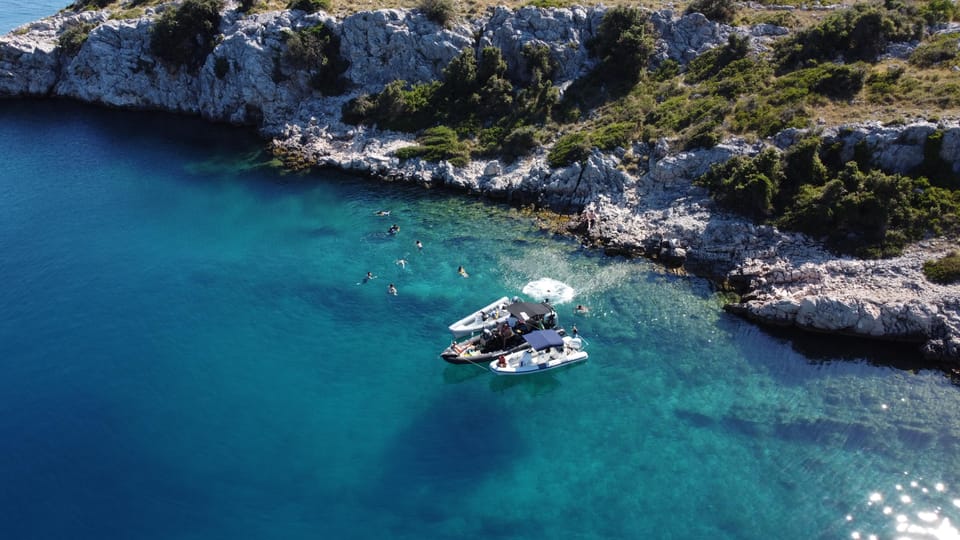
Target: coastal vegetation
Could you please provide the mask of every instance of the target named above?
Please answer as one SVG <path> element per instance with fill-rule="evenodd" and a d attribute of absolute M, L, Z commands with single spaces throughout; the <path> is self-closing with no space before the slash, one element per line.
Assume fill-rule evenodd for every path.
<path fill-rule="evenodd" d="M 928 261 L 923 264 L 923 271 L 926 277 L 931 281 L 943 284 L 951 284 L 960 282 L 960 253 L 953 252 L 938 260 L 932 261 Z"/>
<path fill-rule="evenodd" d="M 449 159 L 455 166 L 480 155 L 501 155 L 510 148 L 509 161 L 545 140 L 552 143 L 546 160 L 554 168 L 585 160 L 595 148 L 609 151 L 620 147 L 628 164 L 631 141 L 649 143 L 664 137 L 681 149 L 709 148 L 729 136 L 768 137 L 788 128 L 812 129 L 812 136 L 782 156 L 772 149 L 753 158 L 737 158 L 717 167 L 700 179 L 722 206 L 760 221 L 821 238 L 836 251 L 870 257 L 897 255 L 907 243 L 931 234 L 960 234 L 960 180 L 939 157 L 942 131 L 928 136 L 924 165 L 906 174 L 890 174 L 876 168 L 859 148 L 858 160 L 842 163 L 838 149 L 824 147 L 816 129 L 818 112 L 862 102 L 884 105 L 914 100 L 954 111 L 960 106 L 960 79 L 944 72 L 926 79 L 906 67 L 941 69 L 956 59 L 960 34 L 930 35 L 928 24 L 957 16 L 935 0 L 923 5 L 861 4 L 829 14 L 821 21 L 779 41 L 767 55 L 751 49 L 747 38 L 732 34 L 723 46 L 707 51 L 684 66 L 668 61 L 652 66 L 653 39 L 649 21 L 644 11 L 626 6 L 609 10 L 587 48 L 596 61 L 596 68 L 570 85 L 560 100 L 551 89 L 551 68 L 546 60 L 525 80 L 506 76 L 508 70 L 498 49 L 467 50 L 448 65 L 442 81 L 412 85 L 397 80 L 378 94 L 356 98 L 343 109 L 346 121 L 421 134 L 418 145 L 398 152 L 398 158 Z M 907 65 L 881 62 L 881 56 L 890 43 L 922 40 Z M 729 21 L 737 17 L 732 2 L 705 0 L 690 5 L 709 11 L 712 18 Z M 519 131 L 527 135 L 520 147 L 503 143 Z M 562 133 L 551 141 L 550 133 Z"/>
<path fill-rule="evenodd" d="M 932 184 L 926 177 L 885 173 L 872 167 L 867 157 L 841 164 L 831 155 L 837 149 L 824 147 L 819 137 L 809 137 L 782 154 L 775 150 L 767 150 L 752 158 L 736 157 L 714 167 L 697 181 L 710 189 L 718 203 L 729 209 L 784 229 L 799 231 L 823 240 L 827 246 L 838 251 L 869 258 L 898 255 L 907 243 L 921 239 L 930 234 L 960 235 L 960 191 Z"/>
<path fill-rule="evenodd" d="M 499 48 L 486 47 L 477 54 L 470 48 L 454 58 L 445 69 L 442 81 L 409 85 L 404 81 L 394 81 L 378 94 L 358 96 L 344 106 L 343 119 L 350 123 L 376 125 L 383 129 L 417 132 L 431 128 L 444 128 L 440 131 L 425 131 L 418 141 L 422 149 L 403 152 L 402 156 L 421 157 L 446 155 L 467 156 L 500 155 L 509 160 L 539 145 L 541 134 L 537 126 L 542 126 L 558 100 L 558 93 L 551 83 L 555 68 L 544 46 L 529 45 L 522 52 L 527 64 L 526 71 L 513 79 L 508 76 L 506 63 Z M 435 149 L 430 152 L 421 151 L 428 146 Z"/>
<path fill-rule="evenodd" d="M 65 54 L 72 56 L 77 54 L 88 37 L 90 32 L 94 29 L 96 25 L 91 23 L 80 23 L 69 27 L 61 33 L 58 39 L 58 45 Z"/>
<path fill-rule="evenodd" d="M 165 9 L 154 25 L 151 36 L 151 53 L 172 65 L 183 66 L 195 72 L 201 66 L 214 47 L 216 37 L 219 33 L 220 13 L 223 7 L 223 0 L 185 0 L 181 5 Z"/>
<path fill-rule="evenodd" d="M 287 5 L 287 9 L 304 11 L 308 13 L 312 13 L 329 10 L 330 6 L 330 0 L 291 0 Z M 254 4 L 254 0 L 245 0 L 249 5 L 247 11 Z"/>
<path fill-rule="evenodd" d="M 338 95 L 344 92 L 349 83 L 343 75 L 350 63 L 340 55 L 340 38 L 322 23 L 317 25 L 296 30 L 285 30 L 284 35 L 286 49 L 280 58 L 275 59 L 275 79 L 284 80 L 296 72 L 308 73 L 309 86 L 325 95 Z"/>
<path fill-rule="evenodd" d="M 527 45 L 517 66 L 507 64 L 502 51 L 493 47 L 467 48 L 444 68 L 441 80 L 412 84 L 400 79 L 387 84 L 381 92 L 352 98 L 342 109 L 345 122 L 416 134 L 417 143 L 396 153 L 402 159 L 446 160 L 458 167 L 475 158 L 498 157 L 509 162 L 548 146 L 547 161 L 554 168 L 585 161 L 595 149 L 617 152 L 625 169 L 636 166 L 657 141 L 667 141 L 672 150 L 708 148 L 731 136 L 753 141 L 793 127 L 808 130 L 810 137 L 782 155 L 770 150 L 752 158 L 735 158 L 700 179 L 721 205 L 759 221 L 811 234 L 838 251 L 866 256 L 885 256 L 897 253 L 909 242 L 931 234 L 957 234 L 960 179 L 939 156 L 944 134 L 938 131 L 927 136 L 924 164 L 901 175 L 880 171 L 868 157 L 869 149 L 858 146 L 854 161 L 844 163 L 839 150 L 822 143 L 819 127 L 856 119 L 888 122 L 960 117 L 960 75 L 957 68 L 960 33 L 935 33 L 960 15 L 952 0 L 866 2 L 831 11 L 767 11 L 726 0 L 695 0 L 685 5 L 685 11 L 702 13 L 711 20 L 739 24 L 774 23 L 794 30 L 767 49 L 752 47 L 748 38 L 735 33 L 723 44 L 685 63 L 655 58 L 655 35 L 647 10 L 621 4 L 607 11 L 592 39 L 585 43 L 595 68 L 560 91 L 555 80 L 557 68 L 546 45 Z M 347 90 L 346 61 L 339 55 L 339 37 L 323 24 L 285 31 L 283 48 L 274 58 L 274 81 L 301 79 L 320 94 L 337 95 Z M 153 30 L 150 49 L 168 64 L 198 70 L 214 45 L 223 0 L 187 0 L 164 9 Z M 243 0 L 240 7 L 247 12 L 287 8 L 312 12 L 343 8 L 330 0 Z M 451 0 L 418 0 L 414 6 L 439 25 L 448 25 L 464 14 Z M 89 29 L 78 27 L 61 35 L 61 46 L 68 54 L 79 49 Z M 883 56 L 892 43 L 918 43 L 908 58 L 896 59 Z M 231 70 L 229 60 L 216 58 L 213 73 L 223 79 Z M 98 7 L 107 0 L 77 0 L 74 9 Z M 534 0 L 530 6 L 560 6 L 559 0 Z M 129 9 L 143 4 L 135 0 L 121 5 Z"/>

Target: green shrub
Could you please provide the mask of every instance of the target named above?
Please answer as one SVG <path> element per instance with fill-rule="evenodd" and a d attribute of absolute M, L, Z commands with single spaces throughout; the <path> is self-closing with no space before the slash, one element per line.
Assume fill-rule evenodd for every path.
<path fill-rule="evenodd" d="M 922 20 L 908 11 L 901 12 L 874 5 L 859 4 L 835 13 L 816 26 L 798 32 L 790 38 L 776 42 L 774 46 L 774 55 L 780 71 L 784 72 L 822 62 L 832 61 L 840 57 L 849 62 L 861 61 L 875 62 L 889 42 L 904 41 L 921 38 L 923 28 Z"/>
<path fill-rule="evenodd" d="M 292 0 L 287 4 L 287 9 L 294 10 L 300 10 L 309 13 L 314 13 L 320 11 L 328 11 L 330 8 L 330 0 Z"/>
<path fill-rule="evenodd" d="M 686 9 L 685 13 L 691 13 L 698 12 L 702 14 L 708 19 L 712 21 L 724 23 L 732 23 L 736 15 L 736 9 L 733 0 L 693 0 Z"/>
<path fill-rule="evenodd" d="M 960 35 L 956 34 L 943 34 L 935 37 L 931 40 L 921 43 L 911 54 L 908 60 L 911 64 L 920 67 L 930 67 L 950 62 L 954 62 L 958 56 L 958 47 L 960 47 Z"/>
<path fill-rule="evenodd" d="M 741 133 L 751 132 L 763 137 L 768 137 L 788 128 L 802 128 L 806 127 L 810 119 L 808 111 L 801 105 L 790 103 L 783 104 L 770 102 L 757 98 L 751 98 L 737 105 L 733 112 L 733 117 L 730 121 L 730 126 L 733 131 Z"/>
<path fill-rule="evenodd" d="M 928 0 L 920 9 L 920 14 L 929 25 L 933 25 L 950 22 L 960 18 L 960 8 L 954 0 Z"/>
<path fill-rule="evenodd" d="M 240 3 L 238 7 L 238 11 L 242 13 L 246 13 L 250 11 L 256 4 L 259 0 L 240 0 Z"/>
<path fill-rule="evenodd" d="M 636 124 L 629 122 L 620 122 L 606 125 L 592 132 L 589 137 L 590 140 L 593 145 L 603 150 L 612 150 L 618 147 L 625 147 L 629 144 L 631 136 L 634 132 L 636 128 Z"/>
<path fill-rule="evenodd" d="M 712 49 L 699 55 L 688 64 L 686 78 L 687 82 L 700 82 L 717 75 L 725 67 L 736 60 L 745 58 L 749 50 L 749 43 L 748 38 L 731 34 L 724 46 Z"/>
<path fill-rule="evenodd" d="M 283 62 L 294 69 L 310 71 L 310 86 L 326 95 L 340 95 L 346 88 L 349 82 L 342 76 L 349 66 L 349 62 L 340 55 L 340 38 L 322 23 L 317 25 L 295 31 L 285 31 L 286 50 L 282 57 Z"/>
<path fill-rule="evenodd" d="M 960 190 L 960 175 L 953 172 L 952 164 L 940 156 L 942 148 L 944 131 L 936 130 L 928 135 L 924 143 L 924 159 L 916 170 L 910 172 L 914 175 L 926 177 L 932 185 L 953 190 Z"/>
<path fill-rule="evenodd" d="M 417 7 L 424 13 L 427 18 L 441 26 L 447 26 L 453 21 L 456 15 L 456 8 L 453 0 L 420 0 Z"/>
<path fill-rule="evenodd" d="M 938 260 L 934 261 L 926 261 L 923 265 L 923 271 L 925 275 L 930 281 L 943 284 L 951 284 L 960 282 L 960 254 L 953 252 Z"/>
<path fill-rule="evenodd" d="M 554 168 L 564 167 L 571 164 L 584 161 L 589 157 L 592 147 L 586 134 L 579 132 L 563 135 L 555 144 L 548 154 L 547 160 L 549 165 Z"/>
<path fill-rule="evenodd" d="M 396 156 L 401 159 L 409 159 L 418 157 L 427 161 L 436 161 L 446 160 L 456 167 L 464 167 L 469 161 L 469 152 L 466 145 L 460 141 L 455 131 L 447 126 L 439 126 L 426 130 L 418 140 L 419 145 L 401 148 L 396 151 Z"/>
<path fill-rule="evenodd" d="M 872 72 L 866 77 L 865 82 L 866 92 L 869 97 L 874 100 L 887 96 L 891 96 L 899 93 L 897 84 L 904 72 L 904 68 L 898 65 L 889 67 L 883 72 Z"/>
<path fill-rule="evenodd" d="M 877 170 L 862 171 L 855 161 L 829 170 L 820 159 L 821 140 L 812 136 L 801 141 L 782 156 L 774 150 L 763 151 L 754 158 L 735 157 L 712 168 L 696 182 L 708 188 L 719 205 L 757 219 L 773 223 L 784 229 L 796 230 L 824 240 L 829 248 L 865 257 L 883 257 L 899 254 L 907 243 L 930 235 L 956 235 L 960 228 L 960 192 L 930 185 L 926 178 L 887 174 Z"/>
<path fill-rule="evenodd" d="M 97 26 L 92 23 L 78 23 L 70 26 L 63 31 L 58 38 L 58 45 L 65 54 L 72 56 L 77 54 L 89 36 L 89 33 Z"/>
<path fill-rule="evenodd" d="M 174 65 L 182 65 L 194 71 L 198 68 L 213 49 L 220 22 L 220 11 L 223 7 L 223 0 L 185 0 L 179 7 L 167 7 L 152 28 L 150 45 L 152 53 L 159 58 Z"/>
<path fill-rule="evenodd" d="M 698 148 L 712 148 L 722 141 L 722 135 L 719 131 L 719 127 L 716 123 L 708 122 L 704 122 L 693 127 L 685 135 L 684 150 L 690 150 Z"/>
<path fill-rule="evenodd" d="M 765 151 L 755 158 L 750 158 L 739 156 L 732 158 L 726 162 L 712 166 L 710 170 L 695 182 L 710 189 L 712 197 L 722 206 L 754 218 L 764 218 L 771 214 L 773 207 L 773 202 L 778 186 L 783 174 L 778 153 L 771 149 Z"/>
<path fill-rule="evenodd" d="M 512 162 L 517 158 L 528 153 L 541 144 L 539 132 L 534 126 L 521 126 L 511 131 L 503 140 L 503 155 L 508 162 Z"/>
<path fill-rule="evenodd" d="M 629 89 L 638 81 L 642 70 L 646 68 L 654 48 L 653 32 L 647 15 L 639 9 L 630 7 L 617 7 L 608 11 L 602 19 L 596 34 L 586 45 L 600 61 L 596 71 L 604 82 Z"/>
<path fill-rule="evenodd" d="M 435 122 L 437 115 L 435 106 L 436 96 L 442 83 L 437 82 L 421 84 L 408 88 L 405 81 L 399 80 L 388 84 L 381 93 L 374 96 L 364 95 L 352 100 L 345 105 L 343 111 L 343 118 L 347 123 L 376 125 L 383 129 L 411 132 L 418 131 Z"/>
<path fill-rule="evenodd" d="M 573 4 L 572 0 L 530 0 L 524 5 L 528 6 L 546 9 L 564 8 L 569 7 Z"/>
<path fill-rule="evenodd" d="M 102 9 L 113 3 L 114 0 L 77 0 L 66 8 L 74 11 L 91 10 Z"/>

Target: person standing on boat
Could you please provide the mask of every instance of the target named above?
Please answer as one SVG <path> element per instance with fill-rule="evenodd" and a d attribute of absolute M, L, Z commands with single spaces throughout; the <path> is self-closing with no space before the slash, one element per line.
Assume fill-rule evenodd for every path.
<path fill-rule="evenodd" d="M 506 343 L 514 334 L 509 324 L 505 322 L 502 325 L 500 329 L 500 334 L 502 342 L 502 348 L 506 348 Z"/>

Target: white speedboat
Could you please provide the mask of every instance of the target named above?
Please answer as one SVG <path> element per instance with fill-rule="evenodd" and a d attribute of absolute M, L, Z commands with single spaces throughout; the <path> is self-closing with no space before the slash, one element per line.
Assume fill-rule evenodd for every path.
<path fill-rule="evenodd" d="M 505 296 L 498 299 L 477 311 L 452 324 L 448 328 L 455 338 L 483 331 L 481 330 L 497 328 L 502 323 L 506 321 L 511 315 L 506 308 L 511 302 L 509 298 Z"/>
<path fill-rule="evenodd" d="M 524 339 L 530 344 L 530 348 L 501 356 L 489 364 L 490 370 L 499 375 L 519 375 L 542 372 L 577 363 L 587 360 L 588 354 L 582 349 L 583 343 L 579 337 L 561 336 L 556 330 L 538 330 L 523 335 Z"/>

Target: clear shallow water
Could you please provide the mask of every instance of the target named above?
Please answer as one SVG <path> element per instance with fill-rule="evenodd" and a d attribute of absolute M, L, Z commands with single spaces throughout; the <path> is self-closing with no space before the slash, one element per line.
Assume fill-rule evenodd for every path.
<path fill-rule="evenodd" d="M 939 372 L 891 368 L 910 365 L 911 352 L 889 347 L 852 349 L 842 342 L 772 335 L 722 312 L 706 282 L 665 275 L 646 262 L 609 258 L 542 233 L 514 211 L 449 194 L 319 173 L 306 177 L 284 176 L 262 167 L 253 136 L 179 117 L 103 111 L 55 102 L 0 102 L 0 375 L 0 535 L 10 538 L 737 538 L 955 538 L 960 512 L 960 390 Z M 447 366 L 437 355 L 448 341 L 444 326 L 468 312 L 539 277 L 557 278 L 578 290 L 573 302 L 559 307 L 562 324 L 576 323 L 590 343 L 588 364 L 525 378 L 498 378 L 473 366 Z M 591 306 L 589 315 L 573 315 L 575 302 Z M 396 238 L 384 232 L 394 222 L 402 227 Z M 387 282 L 397 284 L 399 296 L 386 296 Z M 467 280 L 455 274 L 460 263 L 471 273 Z M 372 215 L 383 208 L 393 211 L 389 219 Z M 941 530 L 938 536 L 919 534 L 920 528 Z M 368 269 L 379 277 L 360 285 Z"/>

